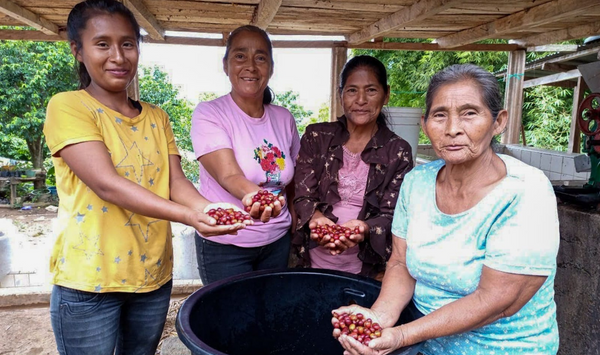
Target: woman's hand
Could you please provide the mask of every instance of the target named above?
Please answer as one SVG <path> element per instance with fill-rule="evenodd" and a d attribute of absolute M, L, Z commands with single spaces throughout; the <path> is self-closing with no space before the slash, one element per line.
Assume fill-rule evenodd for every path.
<path fill-rule="evenodd" d="M 317 226 L 328 225 L 335 225 L 335 223 L 326 217 L 320 212 L 316 211 L 313 216 L 309 222 L 309 227 L 312 232 Z M 328 248 L 331 250 L 336 246 L 331 240 L 329 235 L 325 235 L 320 241 L 319 239 L 319 235 L 311 232 L 310 237 L 313 240 L 317 242 L 320 246 Z"/>
<path fill-rule="evenodd" d="M 351 337 L 346 335 L 342 335 L 337 339 L 345 350 L 343 355 L 386 355 L 403 346 L 404 346 L 404 336 L 401 327 L 384 328 L 382 331 L 381 337 L 373 339 L 369 342 L 368 346 L 364 345 Z"/>
<path fill-rule="evenodd" d="M 260 209 L 260 202 L 252 202 L 252 197 L 259 191 L 257 191 L 246 194 L 241 200 L 245 208 L 246 207 L 251 207 L 249 213 L 253 219 L 260 219 L 264 223 L 268 222 L 272 218 L 277 217 L 281 213 L 282 209 L 285 204 L 285 197 L 280 194 L 275 202 L 273 203 L 274 207 L 265 207 L 261 214 Z"/>
<path fill-rule="evenodd" d="M 365 240 L 365 237 L 369 230 L 369 226 L 363 221 L 353 219 L 341 225 L 348 228 L 353 230 L 358 226 L 360 233 L 351 235 L 347 238 L 344 236 L 340 237 L 340 239 L 335 241 L 335 250 L 337 254 L 341 254 L 348 249 L 353 247 Z"/>
<path fill-rule="evenodd" d="M 217 221 L 213 218 L 204 213 L 195 210 L 191 210 L 187 217 L 187 224 L 197 230 L 200 235 L 204 237 L 210 237 L 220 235 L 225 235 L 229 234 L 236 235 L 238 230 L 243 229 L 248 224 L 252 224 L 252 221 L 247 221 L 243 223 L 238 223 L 231 225 L 217 225 Z"/>
<path fill-rule="evenodd" d="M 393 320 L 375 310 L 355 305 L 338 308 L 331 313 L 334 314 L 340 314 L 344 313 L 349 314 L 363 314 L 365 319 L 370 318 L 374 323 L 378 323 L 383 328 L 381 338 L 376 338 L 371 340 L 368 346 L 366 346 L 354 339 L 346 335 L 342 335 L 340 329 L 335 328 L 332 335 L 337 339 L 345 350 L 344 355 L 385 355 L 401 347 L 404 339 L 401 329 L 398 327 L 393 327 Z M 339 320 L 334 316 L 331 321 L 333 326 Z"/>

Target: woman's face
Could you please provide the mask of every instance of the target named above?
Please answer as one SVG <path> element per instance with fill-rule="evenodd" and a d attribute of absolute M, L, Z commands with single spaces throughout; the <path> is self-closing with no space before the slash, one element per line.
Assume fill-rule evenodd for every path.
<path fill-rule="evenodd" d="M 495 122 L 481 94 L 481 88 L 474 81 L 465 80 L 458 82 L 444 85 L 439 88 L 433 98 L 428 119 L 422 119 L 422 126 L 424 131 L 430 139 L 437 155 L 449 164 L 457 164 L 466 163 L 479 157 L 489 149 L 493 136 L 501 133 L 505 128 L 508 115 L 506 110 L 501 110 Z"/>
<path fill-rule="evenodd" d="M 389 90 L 381 85 L 377 79 L 376 75 L 367 67 L 357 67 L 348 77 L 341 93 L 342 104 L 345 115 L 349 122 L 357 126 L 368 125 L 376 121 L 383 107 L 389 101 Z"/>
<path fill-rule="evenodd" d="M 262 97 L 265 89 L 272 74 L 273 68 L 268 45 L 260 34 L 248 31 L 243 31 L 234 38 L 231 44 L 227 59 L 223 59 L 223 64 L 224 70 L 232 85 L 232 95 L 245 98 L 253 98 L 262 101 Z"/>
<path fill-rule="evenodd" d="M 89 19 L 84 30 L 80 32 L 81 46 L 79 50 L 74 42 L 71 43 L 71 50 L 78 61 L 84 64 L 91 78 L 90 88 L 111 92 L 123 92 L 135 77 L 139 58 L 139 49 L 134 30 L 129 21 L 121 15 L 98 14 Z"/>

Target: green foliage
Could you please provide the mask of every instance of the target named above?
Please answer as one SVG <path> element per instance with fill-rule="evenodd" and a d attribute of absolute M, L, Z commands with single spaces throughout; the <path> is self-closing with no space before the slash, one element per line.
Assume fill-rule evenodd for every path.
<path fill-rule="evenodd" d="M 525 134 L 528 145 L 546 149 L 561 151 L 566 151 L 568 146 L 571 117 L 571 112 L 573 101 L 573 90 L 556 87 L 538 86 L 530 89 L 526 89 L 524 93 L 523 116 L 523 122 L 526 132 Z"/>
<path fill-rule="evenodd" d="M 198 101 L 200 102 L 211 101 L 218 98 L 220 96 L 213 92 L 203 92 L 199 94 Z"/>
<path fill-rule="evenodd" d="M 472 63 L 478 65 L 491 72 L 495 72 L 506 69 L 508 61 L 508 52 L 475 52 L 391 51 L 353 50 L 354 55 L 365 54 L 374 56 L 383 62 L 388 72 L 388 82 L 391 87 L 391 92 L 389 106 L 416 107 L 425 107 L 425 93 L 427 89 L 429 80 L 433 74 L 446 67 L 453 64 Z M 538 87 L 530 89 L 524 91 L 523 122 L 526 132 L 527 144 L 535 147 L 558 150 L 566 150 L 568 144 L 570 120 L 570 113 L 572 102 L 572 90 L 548 87 Z M 539 59 L 550 53 L 527 53 L 527 60 Z M 421 131 L 419 142 L 423 144 L 431 143 Z M 397 39 L 401 42 L 428 42 L 428 40 Z M 505 82 L 499 81 L 500 89 L 504 91 Z M 502 43 L 498 40 L 491 40 L 484 43 Z"/>
<path fill-rule="evenodd" d="M 193 112 L 192 104 L 186 99 L 179 97 L 179 89 L 172 84 L 168 75 L 157 66 L 151 68 L 142 66 L 139 70 L 140 75 L 139 79 L 140 97 L 141 100 L 158 106 L 164 110 L 169 116 L 177 143 L 179 148 L 189 151 L 193 150 L 190 136 L 191 124 L 191 116 Z"/>
<path fill-rule="evenodd" d="M 287 91 L 280 94 L 276 94 L 274 99 L 273 104 L 281 106 L 287 108 L 292 114 L 295 119 L 297 125 L 299 125 L 306 119 L 310 117 L 313 113 L 309 110 L 305 110 L 303 106 L 297 103 L 298 93 L 291 91 Z"/>
<path fill-rule="evenodd" d="M 25 159 L 32 160 L 34 167 L 40 168 L 44 158 L 49 152 L 44 146 L 43 125 L 47 104 L 51 97 L 57 93 L 76 89 L 77 85 L 74 68 L 74 61 L 67 43 L 59 42 L 4 41 L 0 41 L 0 129 L 2 133 L 0 154 L 16 159 Z"/>
<path fill-rule="evenodd" d="M 298 131 L 301 137 L 305 131 L 307 126 L 314 123 L 325 122 L 329 121 L 329 115 L 330 115 L 329 111 L 330 109 L 328 103 L 322 103 L 316 116 L 315 115 L 307 117 L 300 122 L 297 126 Z"/>

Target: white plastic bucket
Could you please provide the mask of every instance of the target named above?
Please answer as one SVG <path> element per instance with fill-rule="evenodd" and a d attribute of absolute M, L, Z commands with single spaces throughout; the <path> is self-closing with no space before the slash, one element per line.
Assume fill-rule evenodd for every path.
<path fill-rule="evenodd" d="M 388 107 L 386 112 L 390 122 L 391 130 L 409 143 L 412 149 L 413 161 L 416 162 L 416 158 L 418 146 L 420 127 L 420 121 L 422 114 L 422 108 L 398 107 Z"/>

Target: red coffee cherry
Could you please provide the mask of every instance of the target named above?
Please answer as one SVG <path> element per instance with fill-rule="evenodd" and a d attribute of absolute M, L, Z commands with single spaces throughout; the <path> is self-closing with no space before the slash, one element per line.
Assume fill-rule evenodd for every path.
<path fill-rule="evenodd" d="M 259 201 L 260 205 L 260 211 L 262 212 L 267 207 L 274 208 L 274 204 L 277 199 L 277 196 L 266 190 L 259 190 L 252 198 L 252 204 L 244 209 L 249 213 L 253 204 Z"/>
<path fill-rule="evenodd" d="M 339 314 L 334 312 L 333 315 L 337 320 L 333 325 L 335 329 L 340 329 L 341 333 L 350 336 L 363 344 L 367 346 L 371 340 L 380 337 L 382 328 L 378 323 L 374 323 L 370 318 L 364 320 L 364 315 L 360 313 L 354 314 L 343 313 Z M 362 322 L 362 326 L 358 324 Z"/>
<path fill-rule="evenodd" d="M 217 221 L 217 225 L 232 225 L 238 223 L 242 223 L 247 220 L 251 220 L 251 217 L 247 214 L 236 210 L 232 208 L 228 208 L 224 209 L 220 207 L 215 209 L 210 209 L 206 214 L 213 218 Z"/>
<path fill-rule="evenodd" d="M 329 234 L 331 242 L 335 242 L 335 240 L 339 240 L 342 236 L 349 238 L 353 234 L 360 234 L 360 230 L 358 226 L 353 229 L 335 224 L 337 225 L 318 225 L 315 229 L 311 229 L 311 233 L 318 235 L 318 240 L 321 241 L 325 236 Z"/>

